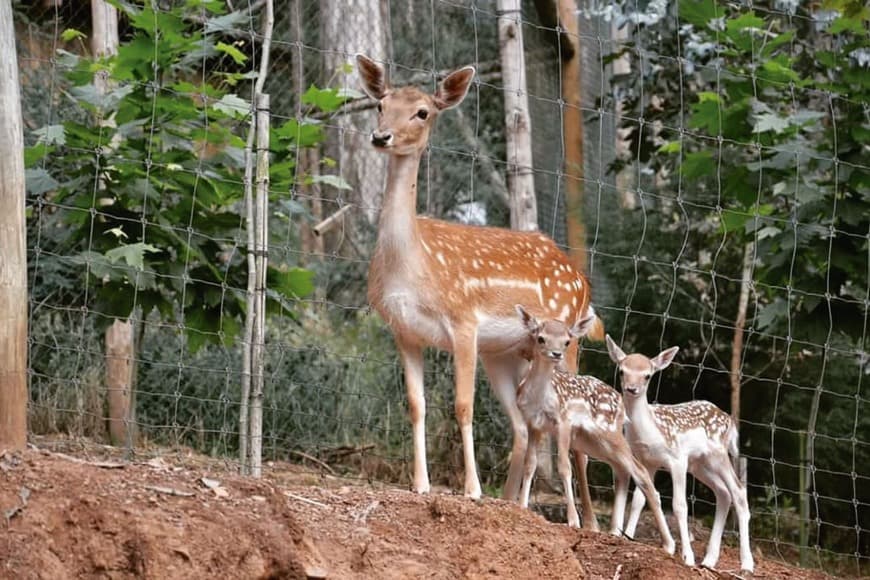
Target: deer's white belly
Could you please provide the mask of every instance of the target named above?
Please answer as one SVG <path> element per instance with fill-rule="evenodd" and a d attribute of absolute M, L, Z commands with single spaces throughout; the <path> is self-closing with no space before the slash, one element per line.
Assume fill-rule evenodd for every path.
<path fill-rule="evenodd" d="M 433 346 L 443 350 L 451 350 L 452 338 L 448 321 L 434 310 L 427 308 L 419 295 L 413 288 L 399 284 L 392 284 L 386 288 L 381 300 L 381 312 L 390 326 L 399 330 L 404 334 L 412 336 L 424 344 Z"/>
<path fill-rule="evenodd" d="M 498 352 L 512 350 L 525 345 L 529 336 L 528 331 L 523 325 L 517 314 L 507 317 L 499 317 L 477 312 L 478 326 L 478 344 L 480 352 Z"/>

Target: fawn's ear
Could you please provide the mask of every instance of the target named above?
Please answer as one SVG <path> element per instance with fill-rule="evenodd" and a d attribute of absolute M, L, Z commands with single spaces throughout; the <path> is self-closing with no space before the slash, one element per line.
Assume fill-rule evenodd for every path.
<path fill-rule="evenodd" d="M 574 338 L 578 338 L 586 336 L 591 332 L 595 325 L 598 318 L 593 307 L 589 305 L 586 312 L 586 315 L 573 326 L 569 329 L 569 334 Z"/>
<path fill-rule="evenodd" d="M 380 65 L 365 55 L 358 53 L 356 56 L 357 65 L 362 80 L 363 88 L 367 95 L 373 99 L 380 100 L 386 96 L 389 88 L 385 71 Z"/>
<path fill-rule="evenodd" d="M 665 350 L 660 353 L 650 361 L 655 371 L 660 371 L 666 368 L 671 364 L 679 350 L 678 345 Z"/>
<path fill-rule="evenodd" d="M 606 343 L 609 355 L 612 361 L 618 365 L 626 358 L 626 355 L 622 349 L 618 346 L 616 344 L 608 334 L 605 338 Z"/>
<path fill-rule="evenodd" d="M 475 73 L 474 67 L 470 66 L 466 66 L 448 75 L 440 84 L 434 96 L 435 103 L 439 110 L 445 110 L 457 106 L 463 101 L 466 96 Z"/>
<path fill-rule="evenodd" d="M 525 327 L 530 333 L 534 334 L 538 332 L 540 328 L 540 326 L 536 318 L 525 310 L 521 305 L 516 305 L 515 308 L 521 319 Z"/>

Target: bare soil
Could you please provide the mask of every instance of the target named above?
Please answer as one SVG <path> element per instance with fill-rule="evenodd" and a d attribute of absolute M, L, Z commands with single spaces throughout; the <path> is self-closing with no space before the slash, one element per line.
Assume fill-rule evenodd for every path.
<path fill-rule="evenodd" d="M 41 448 L 19 453 L 0 453 L 0 511 L 6 518 L 0 536 L 0 578 L 35 579 L 94 578 L 343 578 L 505 578 L 710 579 L 735 577 L 739 565 L 735 549 L 724 548 L 719 571 L 687 567 L 658 548 L 653 535 L 639 542 L 566 527 L 508 502 L 487 498 L 479 502 L 443 493 L 421 496 L 405 491 L 323 476 L 291 464 L 271 465 L 263 480 L 240 477 L 218 461 L 172 451 L 149 460 L 120 461 L 116 450 L 61 452 Z M 759 557 L 755 578 L 821 578 L 825 575 Z M 703 543 L 697 542 L 694 550 L 702 556 Z"/>

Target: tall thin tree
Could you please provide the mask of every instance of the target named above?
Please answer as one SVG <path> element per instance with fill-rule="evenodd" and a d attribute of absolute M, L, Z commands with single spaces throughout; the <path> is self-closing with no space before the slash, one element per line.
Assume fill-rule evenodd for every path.
<path fill-rule="evenodd" d="M 26 443 L 27 374 L 27 311 L 28 303 L 26 249 L 24 148 L 18 65 L 11 0 L 0 0 L 0 249 L 0 355 L 0 449 L 22 449 Z"/>

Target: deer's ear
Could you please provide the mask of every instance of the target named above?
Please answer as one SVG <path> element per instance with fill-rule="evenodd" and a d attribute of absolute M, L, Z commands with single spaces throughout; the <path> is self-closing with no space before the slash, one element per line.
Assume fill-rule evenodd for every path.
<path fill-rule="evenodd" d="M 525 328 L 531 333 L 537 333 L 539 329 L 539 324 L 536 318 L 525 310 L 521 305 L 516 305 L 515 308 L 520 317 Z"/>
<path fill-rule="evenodd" d="M 626 358 L 626 354 L 624 352 L 611 338 L 608 333 L 605 338 L 608 351 L 610 357 L 612 361 L 618 365 Z"/>
<path fill-rule="evenodd" d="M 656 371 L 660 371 L 666 368 L 671 364 L 679 350 L 678 345 L 665 350 L 660 353 L 650 361 L 653 367 Z"/>
<path fill-rule="evenodd" d="M 597 316 L 593 307 L 589 305 L 585 316 L 569 329 L 569 334 L 574 338 L 578 338 L 586 336 L 591 332 L 597 321 Z"/>
<path fill-rule="evenodd" d="M 466 96 L 475 73 L 474 67 L 466 66 L 448 75 L 440 84 L 434 96 L 435 103 L 439 110 L 445 110 L 457 106 L 463 101 Z"/>
<path fill-rule="evenodd" d="M 386 96 L 389 87 L 386 76 L 385 70 L 377 63 L 359 52 L 356 56 L 357 65 L 362 81 L 363 88 L 367 95 L 373 99 L 380 100 Z"/>

